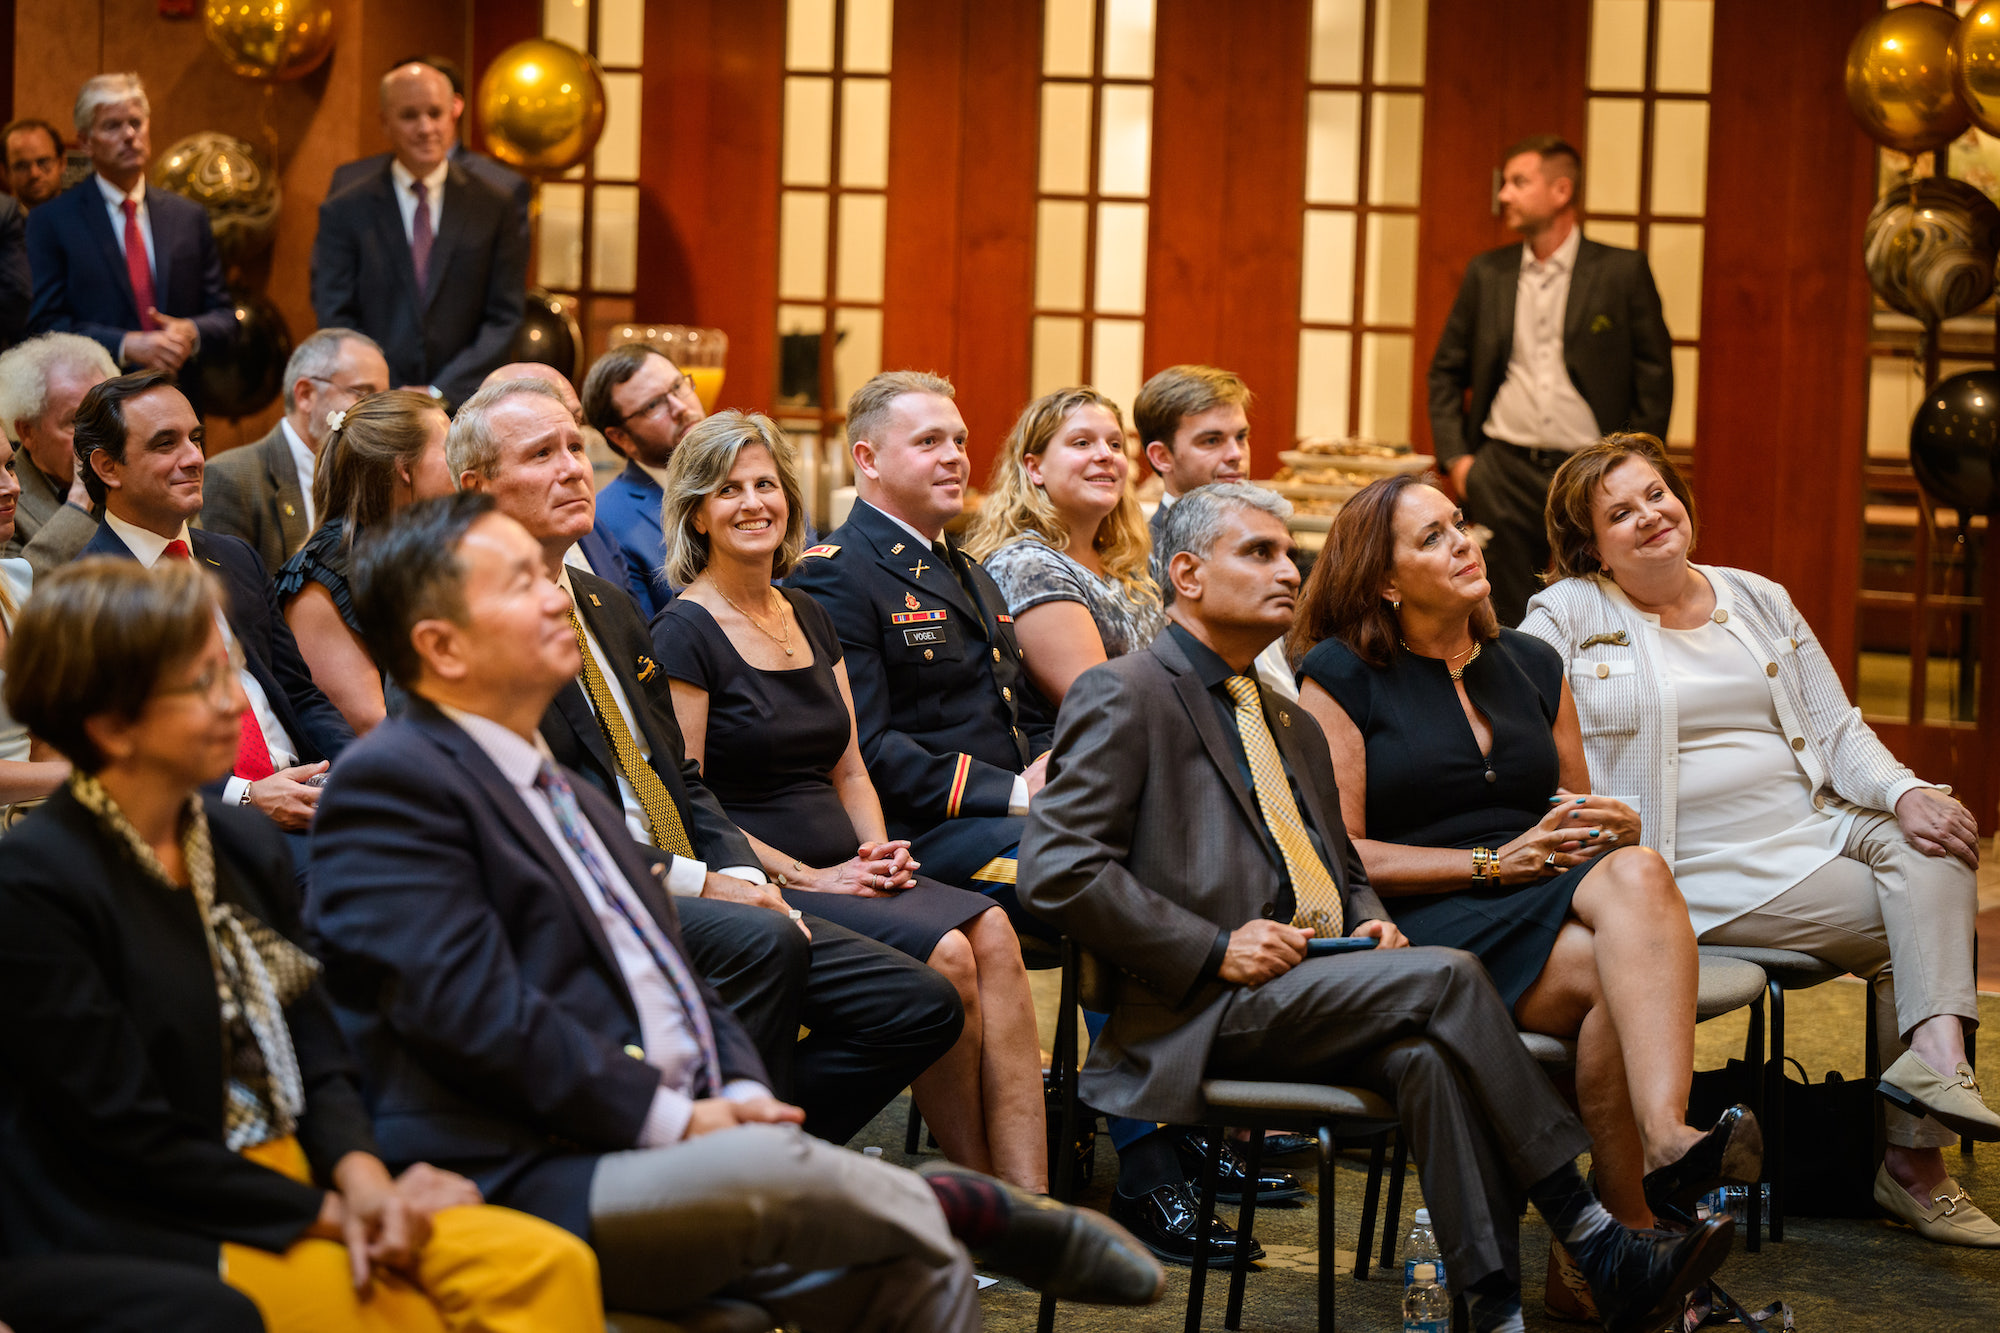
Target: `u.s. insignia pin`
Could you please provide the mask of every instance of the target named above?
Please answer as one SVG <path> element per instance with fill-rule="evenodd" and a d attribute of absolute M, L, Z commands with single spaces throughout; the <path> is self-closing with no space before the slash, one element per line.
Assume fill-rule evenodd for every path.
<path fill-rule="evenodd" d="M 910 610 L 914 611 L 920 609 L 920 602 L 912 593 L 906 593 L 905 600 L 906 607 Z"/>

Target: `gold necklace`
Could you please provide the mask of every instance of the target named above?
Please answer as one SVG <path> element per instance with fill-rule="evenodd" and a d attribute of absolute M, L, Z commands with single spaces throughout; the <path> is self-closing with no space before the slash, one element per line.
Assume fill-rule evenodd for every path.
<path fill-rule="evenodd" d="M 1475 641 L 1464 663 L 1454 669 L 1450 667 L 1450 656 L 1444 659 L 1449 677 L 1455 681 L 1459 681 L 1474 660 L 1479 656 L 1483 646 L 1480 642 Z M 1420 656 L 1410 649 L 1407 643 L 1399 637 L 1399 643 L 1405 650 L 1415 656 Z"/>
<path fill-rule="evenodd" d="M 731 599 L 712 578 L 711 586 L 723 600 L 747 621 L 781 646 L 788 657 L 795 655 L 791 643 L 789 626 L 785 623 L 781 607 L 779 618 L 785 632 L 782 638 L 775 634 Z"/>

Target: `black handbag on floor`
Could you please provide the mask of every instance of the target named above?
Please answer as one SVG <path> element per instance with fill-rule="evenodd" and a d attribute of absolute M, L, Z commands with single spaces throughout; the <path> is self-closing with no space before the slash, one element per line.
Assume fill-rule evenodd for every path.
<path fill-rule="evenodd" d="M 1812 1083 L 1796 1060 L 1785 1060 L 1799 1075 L 1779 1079 L 1786 1145 L 1781 1186 L 1786 1216 L 1869 1218 L 1880 1214 L 1872 1194 L 1878 1161 L 1875 1140 L 1877 1098 L 1872 1080 L 1848 1080 L 1835 1070 L 1822 1082 Z M 1745 1062 L 1731 1059 L 1723 1069 L 1695 1072 L 1687 1122 L 1699 1128 L 1713 1124 L 1727 1106 L 1746 1099 L 1748 1086 Z M 1766 1177 L 1781 1164 L 1767 1163 Z"/>

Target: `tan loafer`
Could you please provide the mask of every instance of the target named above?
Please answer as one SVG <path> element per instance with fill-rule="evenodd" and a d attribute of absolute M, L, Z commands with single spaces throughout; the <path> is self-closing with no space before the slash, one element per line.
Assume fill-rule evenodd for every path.
<path fill-rule="evenodd" d="M 1874 1198 L 1896 1220 L 1906 1223 L 1927 1239 L 1944 1244 L 1981 1248 L 2000 1248 L 2000 1226 L 1975 1206 L 1955 1179 L 1948 1177 L 1930 1192 L 1930 1204 L 1921 1203 L 1891 1177 L 1885 1165 L 1879 1167 L 1874 1187 Z"/>
<path fill-rule="evenodd" d="M 1983 1141 L 2000 1141 L 2000 1117 L 1984 1103 L 1976 1077 L 1968 1064 L 1960 1062 L 1952 1076 L 1940 1075 L 1912 1051 L 1906 1051 L 1878 1079 L 1878 1094 L 1911 1114 L 1933 1118 L 1953 1132 Z"/>

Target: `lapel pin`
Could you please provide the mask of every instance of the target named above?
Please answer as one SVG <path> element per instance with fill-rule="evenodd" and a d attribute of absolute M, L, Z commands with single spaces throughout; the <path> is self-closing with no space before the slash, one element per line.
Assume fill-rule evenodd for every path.
<path fill-rule="evenodd" d="M 899 542 L 892 547 L 891 555 L 900 555 L 905 548 L 905 544 Z"/>
<path fill-rule="evenodd" d="M 1290 716 L 1288 711 L 1280 711 L 1278 715 L 1281 725 L 1288 728 L 1290 725 Z"/>
<path fill-rule="evenodd" d="M 1579 650 L 1584 650 L 1597 645 L 1603 644 L 1617 646 L 1629 646 L 1627 631 L 1621 630 L 1614 632 L 1595 634 L 1582 641 L 1579 645 Z"/>
<path fill-rule="evenodd" d="M 933 567 L 925 565 L 919 556 L 919 559 L 915 566 L 908 571 L 915 577 L 919 579 L 924 571 Z"/>
<path fill-rule="evenodd" d="M 597 595 L 593 593 L 588 593 L 587 595 L 593 606 L 601 608 L 601 602 Z"/>
<path fill-rule="evenodd" d="M 912 611 L 920 609 L 920 601 L 911 593 L 906 593 L 904 601 L 907 608 Z"/>
<path fill-rule="evenodd" d="M 288 502 L 284 504 L 284 514 L 288 517 L 292 517 L 296 515 L 296 511 L 293 505 Z"/>

